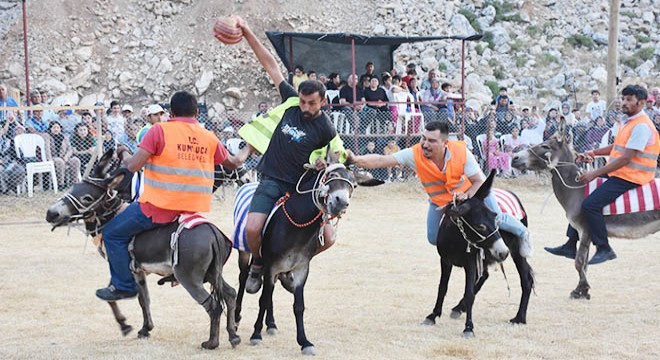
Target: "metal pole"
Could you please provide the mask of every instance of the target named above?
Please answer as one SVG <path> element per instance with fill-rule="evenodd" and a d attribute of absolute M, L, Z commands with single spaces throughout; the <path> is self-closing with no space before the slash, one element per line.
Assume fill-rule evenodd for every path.
<path fill-rule="evenodd" d="M 618 56 L 618 44 L 619 22 L 619 0 L 610 0 L 610 7 L 609 30 L 608 45 L 607 68 L 607 100 L 608 108 L 613 102 L 616 96 L 616 85 Z"/>
<path fill-rule="evenodd" d="M 23 25 L 24 49 L 24 61 L 25 69 L 26 91 L 27 105 L 30 106 L 31 99 L 30 98 L 29 68 L 28 48 L 27 29 L 27 15 L 26 0 L 22 0 Z"/>
<path fill-rule="evenodd" d="M 465 44 L 465 40 L 462 40 L 462 48 L 461 71 L 461 91 L 462 111 L 462 115 L 460 127 L 459 139 L 463 139 L 465 128 L 466 105 L 465 98 L 465 48 L 466 50 Z"/>
<path fill-rule="evenodd" d="M 293 84 L 293 80 L 292 75 L 294 71 L 294 67 L 293 48 L 292 38 L 290 35 L 289 40 L 289 56 L 290 58 L 289 63 L 290 61 L 288 72 L 289 70 L 289 74 L 287 74 L 287 81 L 290 81 L 292 85 Z M 296 91 L 299 89 L 295 89 Z"/>
<path fill-rule="evenodd" d="M 357 154 L 359 150 L 358 141 L 358 123 L 357 108 L 355 104 L 358 99 L 356 99 L 357 93 L 357 80 L 358 82 L 356 71 L 356 64 L 355 43 L 355 39 L 351 38 L 352 62 L 352 72 L 350 76 L 355 76 L 356 82 L 353 87 L 353 101 L 352 108 L 353 106 L 354 124 L 354 150 Z"/>

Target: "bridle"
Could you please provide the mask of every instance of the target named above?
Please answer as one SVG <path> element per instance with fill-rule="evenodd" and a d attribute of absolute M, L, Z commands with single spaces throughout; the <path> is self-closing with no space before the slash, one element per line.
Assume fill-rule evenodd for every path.
<path fill-rule="evenodd" d="M 488 235 L 484 235 L 481 233 L 462 216 L 448 216 L 454 225 L 458 228 L 462 235 L 464 240 L 468 243 L 466 250 L 469 254 L 471 247 L 480 249 L 479 244 L 483 243 L 495 235 L 499 233 L 499 227 L 496 222 L 495 229 L 490 233 Z M 470 230 L 477 236 L 479 240 L 473 240 L 468 238 L 467 234 L 465 230 L 465 225 Z M 457 206 L 456 199 L 456 195 L 454 195 L 453 204 L 454 208 Z"/>
<path fill-rule="evenodd" d="M 322 172 L 319 172 L 311 190 L 300 190 L 300 185 L 302 180 L 310 169 L 308 167 L 296 184 L 296 192 L 299 194 L 306 194 L 311 193 L 314 204 L 319 210 L 325 214 L 327 214 L 327 208 L 326 204 L 329 187 L 329 183 L 333 181 L 342 181 L 351 185 L 351 191 L 356 188 L 356 184 L 348 178 L 343 177 L 335 171 L 341 169 L 346 169 L 345 165 L 341 163 L 329 164 Z"/>
<path fill-rule="evenodd" d="M 573 189 L 580 189 L 584 188 L 587 184 L 584 184 L 577 186 L 568 185 L 561 174 L 558 168 L 559 167 L 571 166 L 577 168 L 579 177 L 581 170 L 575 162 L 559 161 L 553 163 L 550 152 L 545 153 L 545 158 L 540 155 L 533 150 L 533 147 L 529 147 L 528 152 L 529 152 L 542 161 L 543 161 L 551 172 L 554 171 L 557 175 L 561 182 L 566 188 Z M 577 177 L 573 180 L 575 183 L 579 183 Z"/>
<path fill-rule="evenodd" d="M 76 210 L 77 214 L 70 216 L 66 223 L 71 223 L 75 221 L 82 220 L 86 223 L 95 223 L 94 230 L 85 229 L 86 235 L 96 236 L 101 231 L 109 219 L 115 216 L 123 201 L 118 196 L 118 192 L 107 187 L 105 183 L 105 179 L 88 177 L 82 181 L 104 191 L 98 198 L 93 200 L 89 205 L 85 205 L 77 198 L 70 193 L 65 194 L 61 200 L 67 200 Z M 54 228 L 65 223 L 55 224 Z"/>

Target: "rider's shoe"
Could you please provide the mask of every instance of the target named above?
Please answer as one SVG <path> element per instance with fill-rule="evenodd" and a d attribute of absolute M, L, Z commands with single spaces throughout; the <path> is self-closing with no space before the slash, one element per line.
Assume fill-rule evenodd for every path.
<path fill-rule="evenodd" d="M 250 294 L 254 294 L 258 292 L 262 285 L 263 280 L 262 279 L 263 270 L 263 266 L 253 265 L 250 268 L 249 274 L 247 279 L 246 284 L 245 290 Z"/>
<path fill-rule="evenodd" d="M 576 255 L 576 248 L 573 246 L 569 246 L 571 245 L 564 244 L 564 245 L 557 247 L 552 248 L 548 247 L 544 247 L 545 250 L 552 254 L 559 256 L 563 256 L 570 259 L 575 259 Z"/>
<path fill-rule="evenodd" d="M 610 260 L 616 259 L 617 255 L 616 254 L 611 247 L 607 246 L 609 247 L 599 247 L 594 255 L 588 263 L 589 265 L 593 265 L 601 263 Z"/>
<path fill-rule="evenodd" d="M 101 289 L 96 290 L 96 296 L 102 300 L 107 301 L 116 301 L 125 299 L 134 298 L 139 293 L 136 291 L 126 291 L 120 290 L 115 288 L 113 284 L 109 286 Z"/>

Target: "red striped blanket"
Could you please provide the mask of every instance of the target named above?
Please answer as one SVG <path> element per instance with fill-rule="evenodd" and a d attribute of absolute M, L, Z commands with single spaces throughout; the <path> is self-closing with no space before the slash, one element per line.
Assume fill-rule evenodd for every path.
<path fill-rule="evenodd" d="M 509 214 L 519 220 L 523 219 L 525 216 L 524 210 L 522 208 L 518 200 L 511 192 L 501 189 L 496 188 L 492 188 L 491 191 L 495 196 L 498 204 L 502 212 Z"/>
<path fill-rule="evenodd" d="M 660 209 L 660 181 L 655 179 L 649 183 L 632 189 L 618 197 L 615 201 L 603 208 L 603 215 L 612 215 L 648 211 Z M 597 178 L 588 184 L 585 188 L 585 197 L 592 193 L 597 187 L 604 183 L 607 179 L 603 178 Z"/>

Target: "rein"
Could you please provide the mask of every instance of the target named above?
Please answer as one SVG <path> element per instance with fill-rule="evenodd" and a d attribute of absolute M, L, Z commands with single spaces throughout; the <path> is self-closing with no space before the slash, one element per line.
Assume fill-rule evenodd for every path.
<path fill-rule="evenodd" d="M 290 194 L 286 193 L 285 195 L 276 202 L 275 206 L 282 205 L 282 208 L 285 215 L 292 225 L 293 225 L 299 228 L 303 228 L 308 226 L 312 224 L 317 220 L 323 215 L 323 213 L 320 209 L 319 211 L 315 217 L 311 220 L 305 223 L 299 223 L 295 222 L 286 209 L 285 202 L 290 198 Z"/>
<path fill-rule="evenodd" d="M 528 151 L 545 163 L 548 168 L 556 173 L 561 182 L 566 188 L 573 189 L 581 189 L 587 186 L 587 184 L 583 184 L 576 186 L 568 185 L 557 168 L 564 166 L 574 166 L 578 171 L 578 175 L 582 170 L 573 162 L 558 161 L 555 165 L 550 160 L 550 155 L 546 155 L 547 159 L 542 157 L 533 150 L 531 147 Z M 578 184 L 577 176 L 573 181 Z"/>
<path fill-rule="evenodd" d="M 106 191 L 98 198 L 94 200 L 88 206 L 83 205 L 81 201 L 69 193 L 65 194 L 62 198 L 69 201 L 79 214 L 70 216 L 68 223 L 70 224 L 75 221 L 82 219 L 85 223 L 95 223 L 95 230 L 85 229 L 85 234 L 95 236 L 102 230 L 105 225 L 102 221 L 112 216 L 119 210 L 122 202 L 118 195 L 117 191 L 106 188 L 102 183 L 104 179 L 94 178 L 89 177 L 82 181 Z"/>

